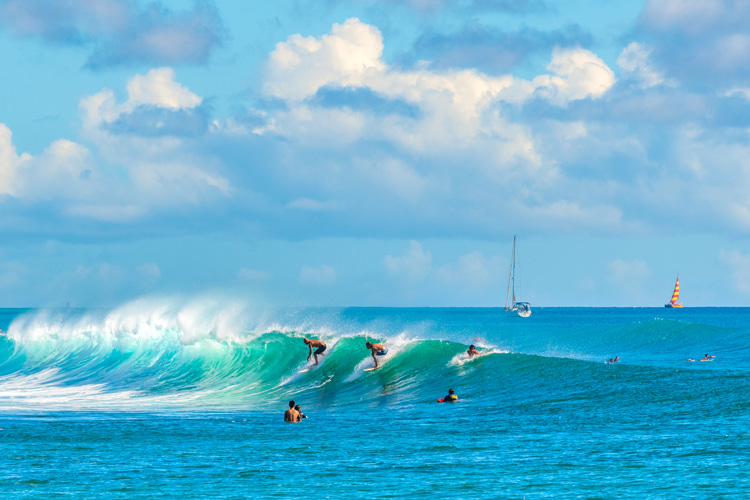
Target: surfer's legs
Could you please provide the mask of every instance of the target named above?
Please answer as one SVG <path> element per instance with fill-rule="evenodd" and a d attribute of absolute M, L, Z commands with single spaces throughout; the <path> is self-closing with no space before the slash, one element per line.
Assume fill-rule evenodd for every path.
<path fill-rule="evenodd" d="M 326 350 L 326 346 L 325 345 L 321 345 L 323 346 L 318 347 L 314 353 L 315 363 L 316 366 L 318 363 L 318 355 L 324 355 L 324 351 Z"/>

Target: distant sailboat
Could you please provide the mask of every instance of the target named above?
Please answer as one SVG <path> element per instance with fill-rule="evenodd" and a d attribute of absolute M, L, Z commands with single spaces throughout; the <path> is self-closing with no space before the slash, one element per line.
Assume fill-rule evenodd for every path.
<path fill-rule="evenodd" d="M 679 275 L 677 278 L 675 286 L 672 297 L 669 303 L 665 304 L 665 308 L 683 308 L 682 304 L 678 302 L 679 298 Z"/>
<path fill-rule="evenodd" d="M 516 243 L 516 236 L 514 236 L 511 263 L 509 274 L 508 291 L 506 295 L 505 311 L 517 311 L 518 315 L 522 317 L 529 317 L 531 313 L 530 303 L 526 302 L 517 302 L 515 294 L 515 265 Z M 512 301 L 509 308 L 509 299 L 511 295 L 511 289 L 512 291 Z"/>

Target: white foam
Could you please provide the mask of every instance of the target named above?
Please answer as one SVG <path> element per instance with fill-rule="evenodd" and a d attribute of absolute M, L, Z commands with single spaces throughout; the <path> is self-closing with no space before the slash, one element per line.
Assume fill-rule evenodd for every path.
<path fill-rule="evenodd" d="M 507 350 L 496 349 L 492 348 L 494 349 L 482 350 L 480 355 L 476 355 L 471 357 L 464 351 L 456 355 L 448 362 L 447 366 L 461 366 L 466 363 L 474 361 L 488 355 L 493 354 L 505 354 L 511 352 Z"/>

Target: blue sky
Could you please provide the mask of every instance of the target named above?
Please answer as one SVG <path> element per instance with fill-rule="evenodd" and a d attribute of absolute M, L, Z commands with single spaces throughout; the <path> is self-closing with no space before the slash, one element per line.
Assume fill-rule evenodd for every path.
<path fill-rule="evenodd" d="M 660 306 L 668 300 L 678 272 L 685 306 L 745 305 L 750 297 L 750 6 L 742 0 L 553 1 L 549 0 L 331 0 L 320 2 L 74 0 L 0 0 L 0 303 L 4 306 L 111 306 L 143 296 L 228 296 L 259 304 L 361 306 L 503 306 L 513 234 L 519 235 L 520 297 L 540 306 Z"/>

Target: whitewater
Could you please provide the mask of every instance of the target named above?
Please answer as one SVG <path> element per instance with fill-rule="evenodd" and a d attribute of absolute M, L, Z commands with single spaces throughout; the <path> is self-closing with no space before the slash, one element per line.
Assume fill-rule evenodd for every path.
<path fill-rule="evenodd" d="M 742 498 L 750 494 L 750 433 L 750 308 L 694 308 L 679 310 L 648 308 L 536 308 L 529 319 L 496 308 L 262 308 L 225 300 L 174 301 L 149 298 L 108 310 L 62 309 L 0 310 L 0 443 L 0 487 L 5 497 L 144 498 L 311 498 L 433 497 L 436 489 L 450 498 Z M 308 360 L 304 337 L 323 340 L 328 347 L 318 367 Z M 310 418 L 296 425 L 284 424 L 281 416 L 292 398 Z M 373 365 L 366 341 L 384 343 L 390 350 L 377 371 L 364 371 Z M 459 404 L 437 404 L 450 387 L 460 396 Z M 472 343 L 485 354 L 470 359 L 465 352 Z M 717 357 L 707 363 L 699 361 L 706 353 Z M 606 362 L 619 355 L 620 363 Z"/>

